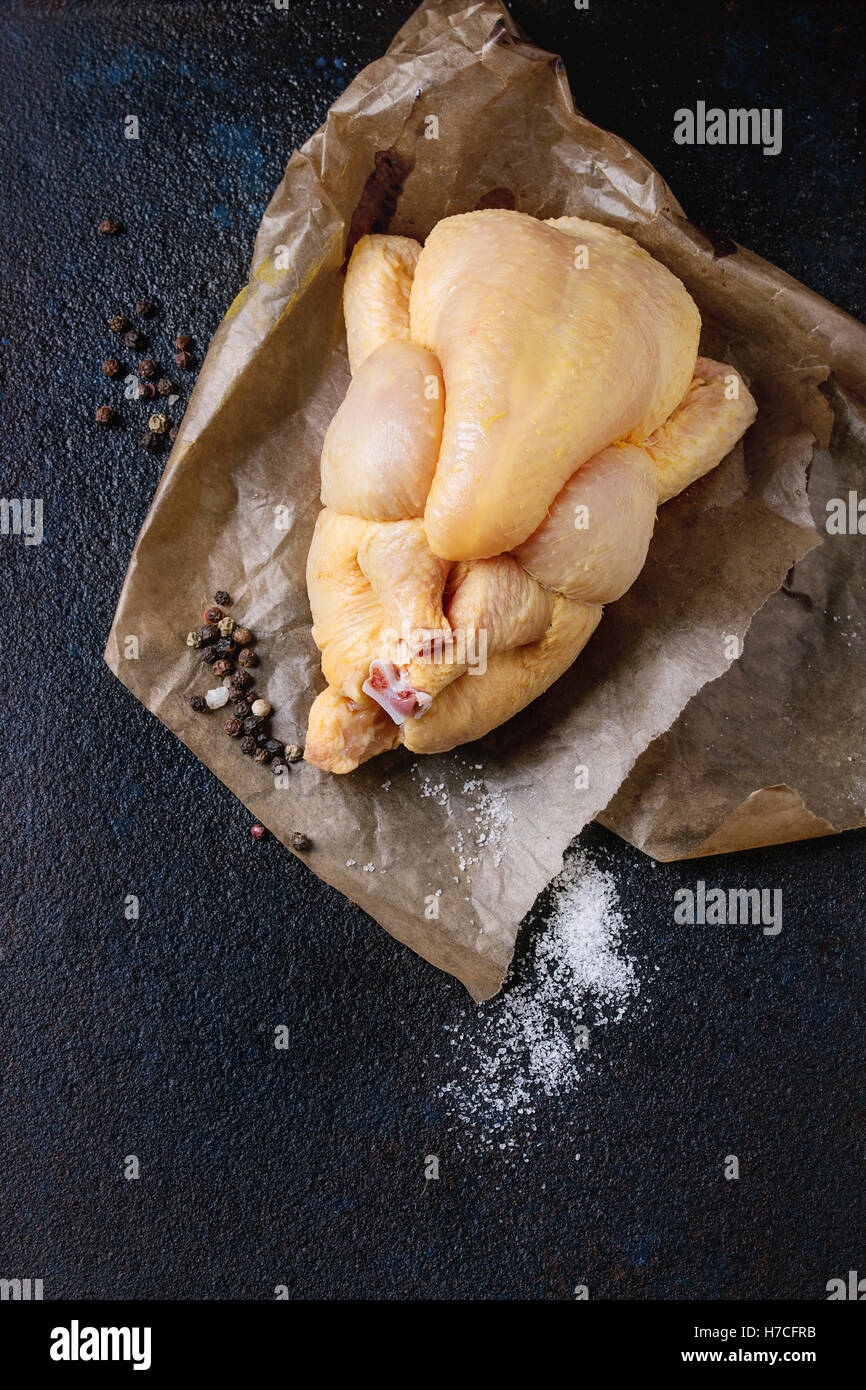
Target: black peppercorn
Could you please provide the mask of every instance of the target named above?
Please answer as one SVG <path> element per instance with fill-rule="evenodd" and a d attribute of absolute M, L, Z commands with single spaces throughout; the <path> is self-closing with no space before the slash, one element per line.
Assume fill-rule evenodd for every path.
<path fill-rule="evenodd" d="M 193 360 L 191 353 L 182 350 L 175 353 L 174 360 L 177 367 L 182 370 L 187 370 L 191 367 Z"/>
<path fill-rule="evenodd" d="M 255 754 L 256 750 L 256 746 L 255 739 L 249 736 L 242 738 L 239 746 L 242 752 L 246 755 L 251 756 Z"/>
<path fill-rule="evenodd" d="M 118 373 L 120 369 L 120 365 L 118 359 L 111 357 L 103 361 L 101 367 L 103 374 L 110 378 L 114 378 Z"/>
<path fill-rule="evenodd" d="M 230 659 L 236 655 L 237 649 L 234 643 L 229 639 L 222 637 L 216 642 L 216 649 L 220 656 Z"/>
<path fill-rule="evenodd" d="M 148 430 L 141 438 L 140 443 L 142 448 L 146 451 L 151 453 L 157 451 L 159 447 L 159 436 Z"/>
<path fill-rule="evenodd" d="M 255 652 L 248 647 L 244 647 L 239 651 L 237 660 L 240 666 L 247 668 L 254 667 L 258 664 L 258 658 Z"/>
<path fill-rule="evenodd" d="M 178 334 L 175 340 L 175 348 L 182 351 L 187 349 L 190 347 L 192 340 L 189 334 Z"/>
<path fill-rule="evenodd" d="M 235 626 L 232 636 L 239 647 L 247 647 L 252 645 L 255 639 L 253 633 L 247 628 L 243 626 Z"/>
<path fill-rule="evenodd" d="M 234 705 L 234 710 L 235 716 L 242 720 L 248 717 L 250 713 L 250 707 L 247 701 L 240 699 Z"/>
<path fill-rule="evenodd" d="M 98 227 L 99 232 L 105 235 L 113 235 L 118 233 L 121 229 L 121 225 L 119 221 L 109 217 L 105 217 L 99 222 Z"/>
<path fill-rule="evenodd" d="M 172 394 L 174 390 L 174 386 L 170 379 L 163 377 L 158 380 L 156 388 L 158 393 L 163 396 L 168 396 Z"/>
<path fill-rule="evenodd" d="M 218 636 L 218 631 L 213 625 L 205 624 L 200 629 L 200 635 L 203 643 L 211 643 L 215 642 Z"/>
<path fill-rule="evenodd" d="M 95 422 L 105 425 L 111 424 L 115 418 L 115 412 L 111 405 L 100 405 L 95 412 Z"/>
<path fill-rule="evenodd" d="M 307 835 L 302 832 L 295 831 L 291 833 L 289 842 L 292 849 L 302 852 L 308 851 L 311 847 L 311 841 Z"/>
<path fill-rule="evenodd" d="M 231 682 L 232 686 L 242 692 L 246 691 L 253 683 L 252 677 L 246 672 L 242 670 L 234 673 Z"/>
<path fill-rule="evenodd" d="M 238 737 L 241 731 L 241 725 L 238 719 L 234 718 L 229 718 L 224 723 L 224 731 L 229 737 L 234 738 Z"/>
<path fill-rule="evenodd" d="M 261 748 L 265 748 L 269 740 L 268 731 L 259 729 L 261 730 L 255 735 L 257 745 Z"/>
<path fill-rule="evenodd" d="M 153 384 L 149 382 L 139 382 L 136 387 L 136 397 L 141 400 L 146 399 L 153 399 L 155 394 Z"/>
<path fill-rule="evenodd" d="M 269 738 L 266 744 L 269 752 L 274 756 L 282 756 L 284 749 L 284 745 L 278 740 L 273 738 Z"/>
<path fill-rule="evenodd" d="M 243 723 L 243 730 L 246 735 L 252 736 L 258 733 L 259 727 L 259 721 L 251 715 L 244 718 Z"/>
<path fill-rule="evenodd" d="M 200 695 L 193 695 L 189 700 L 190 705 L 193 710 L 197 712 L 201 712 L 205 711 L 207 707 L 205 698 Z"/>
<path fill-rule="evenodd" d="M 153 376 L 157 369 L 157 365 L 153 358 L 147 357 L 141 360 L 138 365 L 138 370 L 139 374 L 143 379 L 147 379 Z"/>
<path fill-rule="evenodd" d="M 211 648 L 206 648 L 202 653 L 202 661 L 209 666 L 211 666 L 217 661 L 217 653 Z"/>
<path fill-rule="evenodd" d="M 110 330 L 115 333 L 122 333 L 127 326 L 127 320 L 120 314 L 109 317 L 108 324 Z"/>
<path fill-rule="evenodd" d="M 152 302 L 145 300 L 141 300 L 136 303 L 135 308 L 136 313 L 141 317 L 146 318 L 150 317 L 154 312 Z"/>
<path fill-rule="evenodd" d="M 131 329 L 124 333 L 124 342 L 127 347 L 131 349 L 136 350 L 143 348 L 146 341 L 140 333 L 135 329 Z"/>
<path fill-rule="evenodd" d="M 226 590 L 218 590 L 214 595 L 214 603 L 223 607 L 230 607 L 232 601 L 230 596 Z"/>
<path fill-rule="evenodd" d="M 254 761 L 261 764 L 266 764 L 270 762 L 272 756 L 264 746 L 258 746 L 254 755 Z"/>
<path fill-rule="evenodd" d="M 223 678 L 233 672 L 233 663 L 224 659 L 217 659 L 213 665 L 213 672 L 216 677 Z"/>

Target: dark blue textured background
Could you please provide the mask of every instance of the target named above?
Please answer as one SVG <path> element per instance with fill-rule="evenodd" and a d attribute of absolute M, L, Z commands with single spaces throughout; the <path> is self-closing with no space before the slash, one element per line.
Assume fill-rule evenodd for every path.
<path fill-rule="evenodd" d="M 707 882 L 784 889 L 783 935 L 672 928 L 671 893 L 698 872 L 657 866 L 595 826 L 580 841 L 615 876 L 628 919 L 627 949 L 656 966 L 643 1010 L 597 1035 L 593 1069 L 573 1095 L 541 1105 L 536 1132 L 500 1154 L 458 1127 L 437 1093 L 450 1072 L 444 1028 L 476 1015 L 462 987 L 395 943 L 272 841 L 251 842 L 248 813 L 110 675 L 100 659 L 123 573 L 163 463 L 138 449 L 144 407 L 123 402 L 124 426 L 107 433 L 91 422 L 97 403 L 122 397 L 98 372 L 112 346 L 105 317 L 147 293 L 159 304 L 152 349 L 164 362 L 176 331 L 193 332 L 198 357 L 246 275 L 258 220 L 287 160 L 357 69 L 380 54 L 413 4 L 293 1 L 286 13 L 264 0 L 5 3 L 0 17 L 2 80 L 2 495 L 45 498 L 45 541 L 39 549 L 0 539 L 3 655 L 0 1276 L 43 1277 L 46 1297 L 269 1298 L 279 1282 L 300 1297 L 563 1298 L 584 1281 L 595 1298 L 823 1297 L 827 1279 L 863 1264 L 863 837 L 859 835 L 703 862 Z M 661 169 L 693 219 L 733 236 L 864 318 L 861 121 L 863 28 L 860 3 L 674 4 L 516 1 L 512 13 L 537 43 L 563 54 L 578 107 L 631 141 Z M 686 149 L 672 144 L 673 110 L 697 101 L 784 108 L 784 151 L 770 160 L 755 149 Z M 125 234 L 109 242 L 94 231 L 103 214 L 121 217 Z M 439 1154 L 442 1179 L 423 1188 L 422 1157 Z M 722 1157 L 740 1155 L 742 1180 L 721 1180 Z M 123 140 L 125 114 L 140 116 L 140 142 Z M 142 1179 L 125 1182 L 121 1161 L 138 1154 Z M 289 1024 L 289 1051 L 275 1052 L 272 1028 Z M 127 893 L 141 898 L 140 921 L 123 919 Z M 526 970 L 526 929 L 516 973 Z"/>

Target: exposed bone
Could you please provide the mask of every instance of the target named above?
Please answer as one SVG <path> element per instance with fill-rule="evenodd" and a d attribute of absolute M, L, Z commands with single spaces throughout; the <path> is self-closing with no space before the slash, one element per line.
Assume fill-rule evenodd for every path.
<path fill-rule="evenodd" d="M 374 700 L 391 718 L 396 725 L 401 725 L 410 717 L 420 718 L 430 709 L 432 696 L 424 691 L 417 691 L 411 686 L 405 673 L 401 672 L 395 664 L 389 661 L 377 660 L 371 663 L 369 677 L 363 682 L 362 690 Z"/>

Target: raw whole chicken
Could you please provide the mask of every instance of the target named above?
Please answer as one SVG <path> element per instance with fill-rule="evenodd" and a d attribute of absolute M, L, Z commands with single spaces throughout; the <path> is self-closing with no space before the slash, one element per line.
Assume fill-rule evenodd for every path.
<path fill-rule="evenodd" d="M 492 209 L 448 217 L 435 226 L 424 245 L 397 235 L 367 235 L 357 243 L 348 266 L 343 301 L 352 383 L 325 436 L 321 462 L 322 506 L 309 553 L 307 579 L 316 640 L 327 685 L 311 708 L 305 757 L 322 770 L 343 773 L 399 743 L 418 753 L 442 752 L 482 736 L 531 703 L 572 664 L 602 617 L 602 606 L 623 596 L 644 565 L 658 507 L 718 464 L 754 420 L 756 404 L 735 369 L 698 356 L 699 312 L 682 283 L 630 237 L 601 224 L 569 217 L 543 222 L 520 212 Z"/>

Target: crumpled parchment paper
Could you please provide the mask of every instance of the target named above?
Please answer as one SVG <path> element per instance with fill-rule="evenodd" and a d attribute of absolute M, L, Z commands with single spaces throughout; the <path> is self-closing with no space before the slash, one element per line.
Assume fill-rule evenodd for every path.
<path fill-rule="evenodd" d="M 594 816 L 653 855 L 675 857 L 830 832 L 864 822 L 863 755 L 858 743 L 862 676 L 860 538 L 821 536 L 812 523 L 827 496 L 845 495 L 864 474 L 866 329 L 768 263 L 691 225 L 661 177 L 631 146 L 576 113 L 561 60 L 528 43 L 497 0 L 422 3 L 381 59 L 362 71 L 331 108 L 324 126 L 293 156 L 260 226 L 250 279 L 213 338 L 183 424 L 132 556 L 106 650 L 109 667 L 285 844 L 294 829 L 311 836 L 308 865 L 425 958 L 460 978 L 478 1001 L 501 988 L 521 919 L 560 865 L 568 841 Z M 187 698 L 215 682 L 183 639 L 218 586 L 234 595 L 233 613 L 258 634 L 259 683 L 274 706 L 275 735 L 302 743 L 308 709 L 322 682 L 311 630 L 303 567 L 319 504 L 319 456 L 324 432 L 349 383 L 340 296 L 347 249 L 365 231 L 389 230 L 423 239 L 442 216 L 491 205 L 511 206 L 543 218 L 568 214 L 600 219 L 629 232 L 684 280 L 705 318 L 702 351 L 738 366 L 752 384 L 762 408 L 753 430 L 719 469 L 662 509 L 646 568 L 629 595 L 611 607 L 578 662 L 541 700 L 479 743 L 426 759 L 398 750 L 339 778 L 298 763 L 282 788 L 222 734 L 223 714 L 194 715 Z M 127 635 L 139 638 L 139 658 L 128 658 Z"/>

